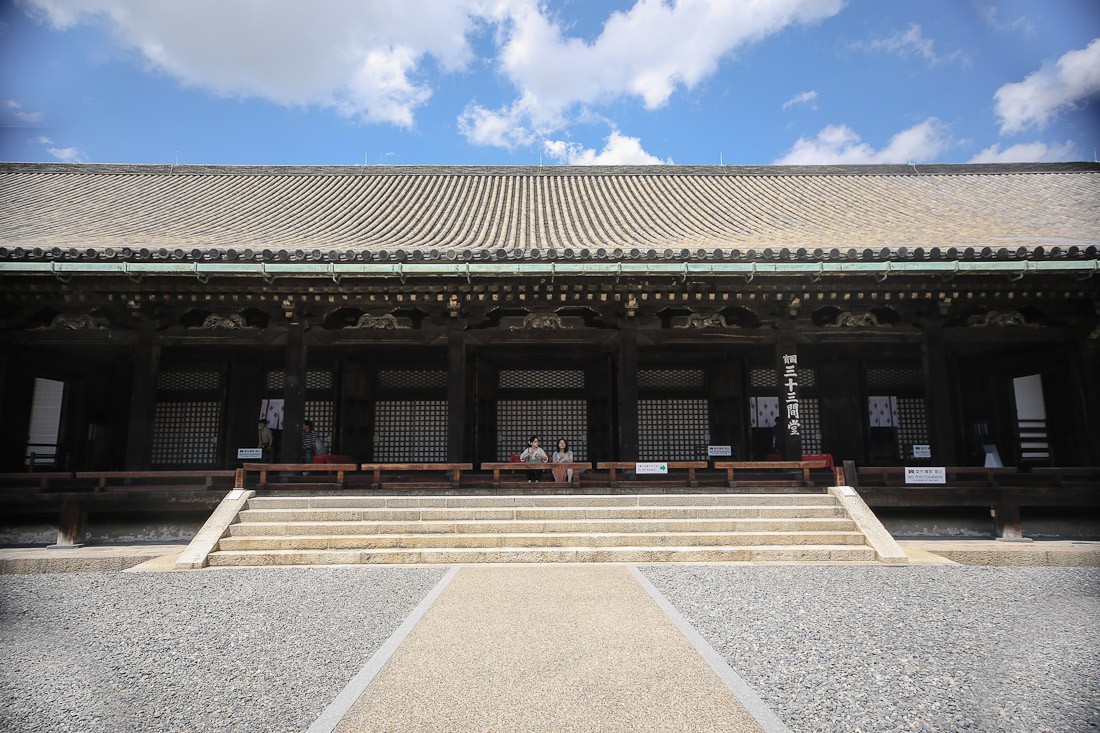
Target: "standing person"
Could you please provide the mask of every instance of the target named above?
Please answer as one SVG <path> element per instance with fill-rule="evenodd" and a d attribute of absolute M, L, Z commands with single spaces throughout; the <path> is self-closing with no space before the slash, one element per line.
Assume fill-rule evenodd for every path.
<path fill-rule="evenodd" d="M 559 438 L 557 442 L 557 446 L 552 455 L 552 462 L 556 464 L 559 463 L 571 463 L 575 460 L 572 451 L 569 449 L 567 441 L 563 438 Z M 553 475 L 556 482 L 572 482 L 574 470 L 569 468 L 555 466 L 552 470 Z"/>
<path fill-rule="evenodd" d="M 305 420 L 302 424 L 301 451 L 303 459 L 303 463 L 312 463 L 313 458 L 316 453 L 316 442 L 318 438 L 317 434 L 313 430 L 313 425 L 311 421 Z"/>
<path fill-rule="evenodd" d="M 547 455 L 539 446 L 539 438 L 536 436 L 530 436 L 528 447 L 520 455 L 521 462 L 528 463 L 547 463 Z M 541 471 L 536 470 L 528 470 L 527 474 L 529 482 L 538 482 Z"/>
<path fill-rule="evenodd" d="M 259 447 L 262 451 L 261 462 L 271 462 L 273 439 L 273 434 L 266 419 L 260 419 L 258 425 L 258 437 Z"/>

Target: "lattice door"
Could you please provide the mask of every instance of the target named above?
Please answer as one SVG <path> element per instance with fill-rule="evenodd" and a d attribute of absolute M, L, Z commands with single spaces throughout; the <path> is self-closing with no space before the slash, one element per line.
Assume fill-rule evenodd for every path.
<path fill-rule="evenodd" d="M 156 405 L 153 423 L 151 464 L 156 465 L 211 465 L 216 462 L 219 435 L 220 403 L 216 401 L 182 402 L 160 402 Z"/>
<path fill-rule="evenodd" d="M 644 460 L 705 460 L 710 437 L 709 403 L 707 399 L 643 399 L 638 402 L 639 428 L 639 459 Z"/>
<path fill-rule="evenodd" d="M 555 446 L 557 438 L 565 437 L 577 461 L 586 460 L 588 428 L 587 401 L 583 399 L 545 399 L 541 400 L 498 400 L 497 405 L 497 461 L 507 461 L 512 454 L 518 454 L 526 447 L 530 435 L 539 435 L 541 447 L 549 454 Z"/>
<path fill-rule="evenodd" d="M 446 444 L 448 408 L 446 400 L 383 400 L 375 402 L 375 418 L 373 448 L 373 460 L 377 462 L 441 462 L 446 460 Z"/>

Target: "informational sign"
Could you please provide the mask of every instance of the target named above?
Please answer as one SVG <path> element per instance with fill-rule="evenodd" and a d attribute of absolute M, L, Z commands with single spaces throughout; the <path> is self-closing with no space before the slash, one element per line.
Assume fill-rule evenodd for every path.
<path fill-rule="evenodd" d="M 914 444 L 912 447 L 912 458 L 931 458 L 931 454 L 930 445 L 924 444 Z"/>
<path fill-rule="evenodd" d="M 708 457 L 728 457 L 732 456 L 732 446 L 728 445 L 708 445 L 707 451 Z"/>
<path fill-rule="evenodd" d="M 668 474 L 667 462 L 637 462 L 635 465 L 635 470 L 636 474 Z"/>
<path fill-rule="evenodd" d="M 263 457 L 261 448 L 239 448 L 237 452 L 237 459 L 260 459 Z"/>
<path fill-rule="evenodd" d="M 946 474 L 945 467 L 906 467 L 905 468 L 905 484 L 946 484 Z"/>

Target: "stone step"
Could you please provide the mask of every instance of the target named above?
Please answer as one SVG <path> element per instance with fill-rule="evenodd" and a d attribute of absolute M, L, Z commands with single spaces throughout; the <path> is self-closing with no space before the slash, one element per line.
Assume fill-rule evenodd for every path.
<path fill-rule="evenodd" d="M 710 532 L 761 532 L 856 531 L 856 524 L 846 516 L 817 518 L 705 518 L 683 519 L 674 518 L 610 520 L 520 521 L 515 520 L 495 521 L 326 521 L 291 522 L 276 521 L 239 523 L 229 526 L 229 536 L 292 536 L 406 534 L 484 534 L 517 533 L 540 534 L 567 532 L 582 533 Z"/>
<path fill-rule="evenodd" d="M 522 563 L 599 562 L 645 563 L 686 562 L 875 562 L 876 552 L 868 546 L 842 545 L 775 546 L 648 547 L 579 548 L 510 548 L 313 550 L 217 551 L 208 556 L 210 566 L 336 565 L 361 564 L 448 564 L 509 562 Z"/>
<path fill-rule="evenodd" d="M 248 509 L 287 509 L 458 508 L 558 507 L 575 508 L 602 507 L 732 506 L 836 506 L 835 497 L 825 494 L 674 494 L 654 495 L 563 495 L 541 496 L 517 495 L 501 496 L 328 496 L 306 497 L 254 497 L 248 501 Z"/>
<path fill-rule="evenodd" d="M 562 507 L 469 508 L 351 509 L 247 509 L 239 513 L 240 522 L 375 521 L 555 520 L 582 519 L 665 519 L 714 518 L 824 518 L 845 516 L 840 506 L 754 506 L 680 506 L 611 508 L 607 507 L 574 508 Z"/>
<path fill-rule="evenodd" d="M 692 546 L 843 545 L 864 545 L 866 540 L 860 532 L 818 532 L 753 532 L 731 533 L 689 532 L 665 533 L 570 533 L 452 534 L 298 535 L 270 536 L 237 536 L 220 539 L 218 549 L 222 551 L 255 550 L 325 550 L 329 549 L 450 548 L 582 547 L 597 548 L 625 546 L 642 547 Z"/>

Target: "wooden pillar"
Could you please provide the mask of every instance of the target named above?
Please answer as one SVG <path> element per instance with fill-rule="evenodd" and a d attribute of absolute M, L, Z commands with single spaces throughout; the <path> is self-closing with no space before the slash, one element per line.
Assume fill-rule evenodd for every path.
<path fill-rule="evenodd" d="M 638 417 L 638 363 L 637 324 L 631 321 L 622 321 L 620 325 L 620 341 L 617 376 L 618 410 L 618 452 L 617 459 L 621 461 L 638 461 L 639 428 Z"/>
<path fill-rule="evenodd" d="M 131 392 L 130 414 L 127 431 L 126 470 L 147 470 L 151 465 L 153 423 L 156 405 L 157 379 L 159 371 L 161 348 L 156 342 L 154 333 L 146 327 L 139 333 L 133 352 L 133 376 Z"/>
<path fill-rule="evenodd" d="M 1085 340 L 1080 351 L 1079 369 L 1078 376 L 1080 380 L 1084 410 L 1084 427 L 1088 432 L 1086 436 L 1086 453 L 1084 457 L 1087 465 L 1100 466 L 1100 375 L 1100 326 L 1098 326 L 1091 337 Z"/>
<path fill-rule="evenodd" d="M 466 445 L 467 421 L 467 382 L 465 328 L 465 321 L 453 321 L 449 324 L 448 335 L 448 401 L 447 458 L 448 462 L 463 462 L 467 456 Z"/>
<path fill-rule="evenodd" d="M 262 391 L 264 383 L 264 371 L 259 363 L 254 359 L 238 356 L 234 356 L 230 361 L 228 376 L 226 420 L 227 426 L 225 439 L 223 468 L 231 468 L 239 465 L 237 458 L 237 449 L 259 447 L 258 425 Z"/>
<path fill-rule="evenodd" d="M 60 515 L 56 544 L 49 547 L 54 548 L 77 548 L 82 546 L 85 541 L 87 513 L 83 508 L 78 500 L 67 500 L 63 503 Z"/>
<path fill-rule="evenodd" d="M 301 459 L 301 424 L 305 417 L 305 387 L 307 356 L 305 340 L 305 322 L 297 321 L 289 324 L 286 348 L 284 401 L 284 418 L 279 461 L 285 463 L 298 463 Z"/>
<path fill-rule="evenodd" d="M 731 460 L 746 460 L 746 456 L 751 456 L 748 446 L 747 434 L 748 416 L 747 399 L 744 391 L 743 368 L 743 360 L 727 358 L 712 365 L 709 371 L 708 385 L 710 405 L 710 421 L 711 443 L 715 445 L 730 445 L 732 454 Z"/>
<path fill-rule="evenodd" d="M 779 384 L 778 394 L 779 408 L 777 423 L 783 442 L 783 455 L 786 460 L 801 460 L 803 424 L 801 418 L 798 401 L 799 395 L 797 345 L 793 328 L 781 326 L 776 345 L 776 361 Z"/>
<path fill-rule="evenodd" d="M 867 461 L 867 433 L 868 429 L 867 408 L 862 391 L 861 375 L 862 371 L 860 360 L 849 353 L 836 353 L 818 366 L 816 372 L 821 414 L 822 451 L 832 455 L 837 463 L 847 460 L 862 463 Z"/>
<path fill-rule="evenodd" d="M 939 326 L 932 326 L 926 330 L 922 348 L 922 361 L 926 404 L 929 409 L 929 423 L 932 460 L 933 465 L 950 466 L 958 465 L 957 442 L 952 395 L 952 370 L 949 366 L 942 330 Z"/>

